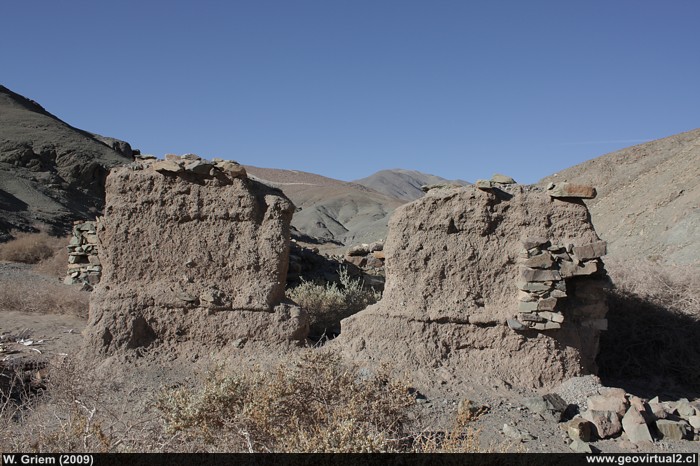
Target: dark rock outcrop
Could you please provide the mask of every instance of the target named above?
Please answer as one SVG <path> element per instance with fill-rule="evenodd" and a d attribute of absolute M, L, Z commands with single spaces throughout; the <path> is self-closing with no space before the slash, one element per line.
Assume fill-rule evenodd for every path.
<path fill-rule="evenodd" d="M 68 233 L 74 219 L 91 219 L 102 209 L 104 201 L 104 182 L 110 168 L 131 161 L 131 149 L 128 143 L 114 139 L 100 137 L 72 127 L 48 112 L 38 104 L 0 85 L 0 215 L 0 241 L 8 239 L 10 230 L 32 231 L 37 228 L 44 228 L 55 234 Z"/>

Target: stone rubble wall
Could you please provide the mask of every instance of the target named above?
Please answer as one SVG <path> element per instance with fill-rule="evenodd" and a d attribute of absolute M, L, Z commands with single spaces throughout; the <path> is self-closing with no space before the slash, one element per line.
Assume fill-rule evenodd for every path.
<path fill-rule="evenodd" d="M 81 284 L 92 286 L 96 285 L 100 281 L 102 270 L 101 263 L 99 257 L 99 248 L 96 230 L 96 221 L 76 221 L 73 226 L 71 239 L 67 248 L 69 257 L 68 260 L 68 270 L 64 283 L 68 285 Z"/>
<path fill-rule="evenodd" d="M 586 277 L 594 276 L 603 269 L 601 258 L 606 254 L 607 244 L 604 240 L 577 246 L 570 244 L 565 245 L 553 240 L 540 237 L 522 239 L 523 250 L 520 255 L 521 262 L 520 279 L 517 284 L 519 301 L 518 306 L 519 315 L 517 319 L 508 319 L 508 326 L 519 331 L 525 328 L 537 330 L 551 330 L 561 328 L 565 320 L 561 301 L 573 293 L 584 288 Z M 582 326 L 607 330 L 607 320 L 603 318 L 607 310 L 603 294 L 599 293 L 597 299 L 593 299 L 593 293 L 588 289 L 582 298 L 592 299 L 597 306 L 590 306 L 577 314 L 582 320 Z M 579 286 L 572 286 L 575 281 Z"/>

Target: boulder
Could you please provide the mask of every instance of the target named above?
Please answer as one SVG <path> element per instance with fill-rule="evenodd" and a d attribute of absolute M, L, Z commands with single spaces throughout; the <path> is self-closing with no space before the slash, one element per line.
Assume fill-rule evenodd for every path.
<path fill-rule="evenodd" d="M 196 160 L 185 164 L 184 170 L 200 175 L 209 175 L 211 171 L 215 164 L 202 160 Z"/>
<path fill-rule="evenodd" d="M 587 260 L 599 258 L 607 254 L 607 242 L 603 241 L 599 241 L 592 243 L 573 247 L 572 251 L 578 260 Z"/>
<path fill-rule="evenodd" d="M 370 253 L 370 249 L 369 245 L 365 244 L 359 244 L 361 245 L 356 245 L 349 248 L 346 255 L 349 256 L 365 256 Z"/>
<path fill-rule="evenodd" d="M 174 160 L 170 159 L 171 160 L 165 159 L 167 160 L 157 161 L 153 163 L 152 168 L 157 171 L 163 173 L 178 173 L 184 171 L 184 168 L 178 163 Z"/>
<path fill-rule="evenodd" d="M 622 425 L 619 417 L 616 412 L 608 411 L 595 411 L 589 409 L 581 414 L 583 418 L 591 422 L 595 428 L 596 436 L 601 439 L 616 437 L 620 435 L 622 431 Z"/>
<path fill-rule="evenodd" d="M 695 429 L 700 429 L 700 415 L 693 415 L 688 418 L 688 421 L 691 426 Z"/>
<path fill-rule="evenodd" d="M 375 252 L 379 252 L 383 251 L 383 249 L 384 245 L 382 241 L 377 241 L 370 244 L 369 245 L 369 251 L 374 253 Z"/>
<path fill-rule="evenodd" d="M 668 417 L 670 413 L 668 412 L 666 408 L 662 403 L 658 402 L 654 402 L 650 401 L 648 405 L 654 419 L 664 419 Z"/>
<path fill-rule="evenodd" d="M 653 440 L 651 434 L 644 418 L 635 406 L 631 406 L 627 411 L 622 419 L 622 427 L 630 442 L 637 444 L 643 442 L 652 442 Z"/>
<path fill-rule="evenodd" d="M 237 177 L 245 178 L 247 177 L 247 173 L 244 167 L 236 162 L 230 161 L 221 161 L 216 163 L 216 167 L 230 177 L 239 178 Z"/>
<path fill-rule="evenodd" d="M 308 320 L 305 311 L 283 304 L 288 263 L 290 226 L 294 206 L 281 192 L 246 178 L 214 177 L 194 172 L 182 176 L 160 173 L 158 163 L 178 164 L 173 160 L 154 163 L 152 168 L 133 170 L 128 167 L 113 170 L 107 179 L 105 216 L 97 224 L 103 278 L 91 296 L 87 334 L 87 354 L 107 355 L 151 345 L 193 342 L 200 346 L 223 347 L 237 339 L 283 342 L 304 341 L 308 332 Z M 189 156 L 190 163 L 202 163 L 198 157 Z"/>
<path fill-rule="evenodd" d="M 552 258 L 550 254 L 546 254 L 542 253 L 544 254 L 539 254 L 524 261 L 523 265 L 530 268 L 535 268 L 540 269 L 538 268 L 546 269 L 552 266 L 553 264 Z"/>
<path fill-rule="evenodd" d="M 495 174 L 491 177 L 490 181 L 494 183 L 505 184 L 514 184 L 517 182 L 511 177 L 506 175 L 500 174 Z"/>
<path fill-rule="evenodd" d="M 485 190 L 489 190 L 493 188 L 495 186 L 494 185 L 491 181 L 487 180 L 480 179 L 475 182 L 474 186 L 475 186 L 479 189 Z"/>
<path fill-rule="evenodd" d="M 553 415 L 558 421 L 561 420 L 569 405 L 557 394 L 545 394 L 547 395 L 528 398 L 525 399 L 523 403 L 531 412 L 539 414 L 545 414 L 545 413 Z"/>
<path fill-rule="evenodd" d="M 510 438 L 517 441 L 524 442 L 531 441 L 537 438 L 527 431 L 510 425 L 505 423 L 502 430 L 505 435 Z"/>
<path fill-rule="evenodd" d="M 616 413 L 620 416 L 624 416 L 628 410 L 629 404 L 627 400 L 625 391 L 621 389 L 610 388 L 605 390 L 599 395 L 593 396 L 588 399 L 587 405 L 589 410 L 600 411 L 611 411 Z"/>
<path fill-rule="evenodd" d="M 680 421 L 676 421 L 666 419 L 655 422 L 661 438 L 665 440 L 682 440 L 690 437 L 691 431 L 687 423 Z"/>
<path fill-rule="evenodd" d="M 686 419 L 696 414 L 696 409 L 687 399 L 683 399 L 676 402 L 675 407 L 675 412 L 680 416 Z"/>
<path fill-rule="evenodd" d="M 547 188 L 547 193 L 554 198 L 576 198 L 591 199 L 596 197 L 596 189 L 590 186 L 574 184 L 565 182 L 559 183 L 550 183 Z"/>
<path fill-rule="evenodd" d="M 576 441 L 589 442 L 594 440 L 594 427 L 591 422 L 581 417 L 576 417 L 565 424 L 566 431 L 568 435 L 572 440 Z"/>
<path fill-rule="evenodd" d="M 589 454 L 593 453 L 594 451 L 590 444 L 584 441 L 578 439 L 574 439 L 572 443 L 569 445 L 570 449 L 576 453 L 580 453 Z"/>

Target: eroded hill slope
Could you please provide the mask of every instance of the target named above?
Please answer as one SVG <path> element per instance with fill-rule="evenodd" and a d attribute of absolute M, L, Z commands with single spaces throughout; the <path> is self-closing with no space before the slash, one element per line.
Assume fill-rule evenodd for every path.
<path fill-rule="evenodd" d="M 700 128 L 662 139 L 631 147 L 590 160 L 543 179 L 540 184 L 545 185 L 550 182 L 567 181 L 594 185 L 599 193 L 595 199 L 587 201 L 596 230 L 609 244 L 609 253 L 619 259 L 644 258 L 671 264 L 700 264 Z"/>

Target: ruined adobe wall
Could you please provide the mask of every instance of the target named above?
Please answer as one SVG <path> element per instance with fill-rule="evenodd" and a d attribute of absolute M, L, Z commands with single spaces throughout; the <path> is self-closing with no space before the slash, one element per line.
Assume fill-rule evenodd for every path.
<path fill-rule="evenodd" d="M 232 162 L 210 162 L 193 155 L 168 156 L 166 160 L 141 160 L 111 172 L 106 183 L 106 204 L 104 216 L 97 222 L 102 278 L 91 297 L 88 330 L 89 346 L 98 353 L 110 354 L 116 351 L 148 346 L 154 343 L 196 341 L 204 345 L 224 346 L 230 342 L 252 339 L 271 341 L 304 340 L 309 329 L 305 312 L 282 304 L 288 263 L 290 223 L 294 206 L 282 193 L 247 178 L 244 168 Z"/>
<path fill-rule="evenodd" d="M 497 378 L 513 385 L 533 387 L 550 386 L 571 376 L 594 372 L 600 331 L 605 327 L 606 304 L 604 290 L 608 282 L 601 260 L 605 248 L 593 228 L 587 208 L 574 192 L 560 199 L 558 193 L 510 184 L 489 183 L 488 186 L 432 190 L 423 198 L 397 209 L 390 220 L 388 237 L 384 249 L 386 260 L 386 286 L 382 301 L 343 321 L 341 335 L 335 343 L 352 357 L 375 362 L 383 361 L 433 377 L 442 366 L 453 376 Z"/>

